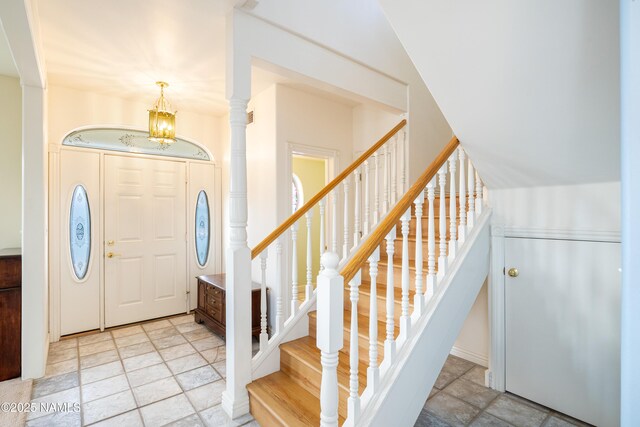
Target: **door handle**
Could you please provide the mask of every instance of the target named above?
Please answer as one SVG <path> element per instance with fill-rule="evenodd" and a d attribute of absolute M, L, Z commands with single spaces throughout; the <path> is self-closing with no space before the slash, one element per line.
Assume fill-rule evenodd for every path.
<path fill-rule="evenodd" d="M 121 255 L 119 254 L 117 254 L 112 252 L 108 252 L 106 255 L 107 258 L 111 258 L 116 257 Z"/>
<path fill-rule="evenodd" d="M 514 278 L 518 276 L 519 274 L 519 272 L 517 268 L 511 268 L 508 270 L 508 274 L 509 276 Z"/>

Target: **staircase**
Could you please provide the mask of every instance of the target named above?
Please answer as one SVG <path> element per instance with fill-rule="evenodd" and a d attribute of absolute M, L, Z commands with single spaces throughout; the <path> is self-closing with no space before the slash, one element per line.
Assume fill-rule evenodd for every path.
<path fill-rule="evenodd" d="M 401 179 L 390 174 L 393 148 L 383 146 L 405 125 L 401 123 L 253 249 L 252 258 L 260 260 L 262 292 L 260 350 L 251 361 L 251 381 L 245 382 L 250 412 L 263 426 L 326 426 L 413 425 L 483 283 L 489 268 L 489 221 L 491 210 L 484 204 L 482 183 L 455 136 L 413 185 L 405 192 Z M 267 335 L 266 286 L 280 294 L 290 285 L 289 317 L 284 321 L 284 301 L 277 297 L 275 334 Z M 321 224 L 320 247 L 325 248 L 315 290 L 313 285 L 311 227 L 314 207 L 318 208 Z M 300 224 L 307 229 L 306 283 L 299 293 L 296 248 Z M 290 263 L 292 283 L 285 283 L 282 268 L 283 235 L 289 231 L 293 256 Z M 275 281 L 268 280 L 269 247 L 275 247 Z M 236 392 L 238 383 L 228 376 L 228 390 Z M 342 242 L 338 242 L 338 224 L 343 225 Z M 242 375 L 241 363 L 233 367 Z M 343 210 L 342 221 L 338 222 L 339 210 Z M 341 190 L 343 203 L 337 208 Z M 354 189 L 352 198 L 349 191 L 351 184 Z M 384 161 L 384 174 L 379 174 Z M 330 230 L 323 229 L 326 221 Z"/>

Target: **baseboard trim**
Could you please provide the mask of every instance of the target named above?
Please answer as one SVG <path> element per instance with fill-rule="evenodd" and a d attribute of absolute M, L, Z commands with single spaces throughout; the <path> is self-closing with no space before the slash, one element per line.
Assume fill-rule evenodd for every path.
<path fill-rule="evenodd" d="M 455 346 L 451 349 L 450 354 L 456 356 L 474 363 L 484 367 L 488 369 L 488 357 L 485 355 L 483 355 L 473 352 Z"/>

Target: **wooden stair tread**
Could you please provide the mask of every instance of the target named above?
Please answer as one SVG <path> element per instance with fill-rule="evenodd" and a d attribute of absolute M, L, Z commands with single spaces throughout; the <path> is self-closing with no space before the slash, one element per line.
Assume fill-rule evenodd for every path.
<path fill-rule="evenodd" d="M 370 281 L 363 279 L 361 284 L 359 288 L 360 297 L 365 296 L 370 298 L 371 292 L 371 285 Z M 382 283 L 376 283 L 376 290 L 377 298 L 381 298 L 386 300 L 387 285 Z M 401 287 L 394 286 L 394 301 L 400 305 L 402 298 L 402 291 Z M 413 301 L 415 293 L 415 289 L 409 288 L 409 305 L 413 307 Z"/>
<path fill-rule="evenodd" d="M 261 410 L 267 411 L 274 421 L 278 422 L 283 426 L 300 427 L 320 424 L 320 402 L 318 397 L 310 393 L 302 387 L 293 379 L 280 371 L 279 371 L 251 382 L 247 387 L 250 397 L 262 406 Z M 255 418 L 264 425 L 272 425 L 259 418 Z M 252 412 L 255 416 L 257 411 L 252 406 Z M 340 417 L 340 425 L 345 421 Z M 254 401 L 250 402 L 254 407 Z"/>
<path fill-rule="evenodd" d="M 358 338 L 368 342 L 369 338 L 369 317 L 358 312 Z M 343 324 L 345 342 L 349 342 L 351 327 L 351 311 L 345 308 L 344 311 L 344 326 Z M 381 319 L 379 315 L 378 326 L 378 344 L 383 345 L 386 338 L 386 319 Z M 399 336 L 399 322 L 394 322 L 394 337 Z M 317 311 L 309 312 L 309 317 L 317 321 Z M 344 351 L 348 351 L 348 348 L 343 348 Z"/>
<path fill-rule="evenodd" d="M 308 365 L 312 369 L 317 372 L 319 379 L 322 371 L 320 350 L 316 347 L 316 340 L 310 336 L 306 336 L 286 343 L 280 346 L 281 351 L 287 353 Z M 350 360 L 348 354 L 339 351 L 339 362 L 337 370 L 338 376 L 338 386 L 348 393 L 349 389 L 350 373 Z M 367 365 L 359 361 L 358 367 L 359 387 L 359 392 L 362 393 L 366 385 L 366 373 Z M 317 387 L 321 386 L 318 381 Z"/>

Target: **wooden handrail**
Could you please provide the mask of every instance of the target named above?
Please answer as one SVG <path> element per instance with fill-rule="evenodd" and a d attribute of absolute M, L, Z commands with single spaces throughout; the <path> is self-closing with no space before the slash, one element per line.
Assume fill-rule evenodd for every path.
<path fill-rule="evenodd" d="M 367 240 L 362 245 L 343 268 L 340 273 L 344 279 L 344 283 L 348 283 L 362 267 L 369 257 L 388 234 L 392 228 L 396 226 L 401 217 L 411 206 L 414 201 L 424 189 L 459 145 L 459 140 L 454 136 L 429 166 L 401 199 L 386 216 L 373 231 Z"/>
<path fill-rule="evenodd" d="M 287 230 L 317 203 L 321 200 L 364 162 L 401 129 L 406 125 L 406 119 L 405 118 L 359 157 L 313 197 L 309 200 L 257 245 L 252 249 L 251 256 L 253 260 L 282 234 Z"/>

